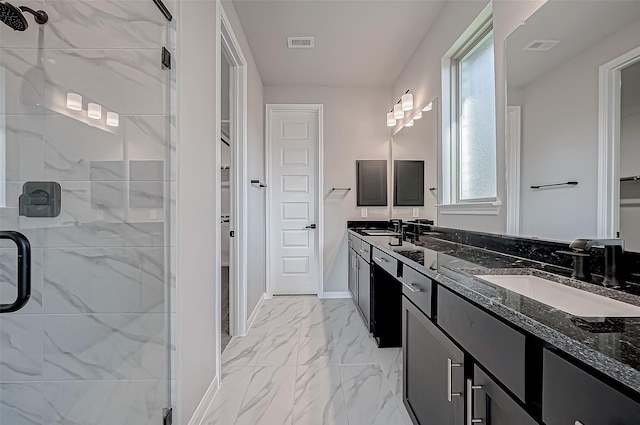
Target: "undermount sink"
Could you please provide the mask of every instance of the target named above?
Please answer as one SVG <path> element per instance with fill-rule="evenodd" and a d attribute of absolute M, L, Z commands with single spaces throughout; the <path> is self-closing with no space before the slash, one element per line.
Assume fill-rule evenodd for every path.
<path fill-rule="evenodd" d="M 477 277 L 499 286 L 575 316 L 582 317 L 640 317 L 640 307 L 592 293 L 533 275 L 475 275 Z"/>
<path fill-rule="evenodd" d="M 370 229 L 366 230 L 362 230 L 363 233 L 369 236 L 400 236 L 400 234 L 391 230 L 385 229 Z"/>

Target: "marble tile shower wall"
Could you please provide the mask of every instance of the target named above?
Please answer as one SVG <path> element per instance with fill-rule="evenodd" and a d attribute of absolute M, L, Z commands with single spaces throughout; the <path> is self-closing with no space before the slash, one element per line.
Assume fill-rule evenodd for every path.
<path fill-rule="evenodd" d="M 4 143 L 4 200 L 0 186 L 0 230 L 21 230 L 32 243 L 32 298 L 21 312 L 0 315 L 0 423 L 15 425 L 54 425 L 161 424 L 162 409 L 170 404 L 170 330 L 169 314 L 176 314 L 170 299 L 175 286 L 174 260 L 175 174 L 175 71 L 166 71 L 159 65 L 162 45 L 175 52 L 175 26 L 168 23 L 151 0 L 48 0 L 18 2 L 32 8 L 46 10 L 51 20 L 40 28 L 28 14 L 29 30 L 17 33 L 2 24 L 0 30 L 0 144 Z M 54 218 L 31 218 L 18 215 L 18 199 L 25 181 L 57 181 L 63 190 L 61 214 Z M 0 245 L 0 298 L 3 302 L 15 298 L 16 273 L 15 250 L 10 243 Z M 84 112 L 66 110 L 66 95 L 69 91 L 83 95 Z M 103 105 L 103 118 L 99 122 L 86 117 L 87 101 Z M 106 126 L 105 115 L 108 110 L 119 114 L 119 127 Z M 176 11 L 176 1 L 164 0 L 171 12 Z"/>

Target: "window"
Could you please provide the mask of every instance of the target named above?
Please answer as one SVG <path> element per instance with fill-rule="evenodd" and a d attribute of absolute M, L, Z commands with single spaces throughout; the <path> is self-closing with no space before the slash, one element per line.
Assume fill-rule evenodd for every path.
<path fill-rule="evenodd" d="M 449 85 L 442 91 L 449 94 L 448 100 L 450 115 L 448 120 L 449 136 L 444 146 L 443 165 L 445 172 L 443 186 L 448 193 L 442 195 L 445 204 L 456 204 L 494 202 L 497 198 L 496 143 L 494 42 L 491 16 L 483 18 L 473 31 L 469 30 L 454 47 L 450 55 L 443 60 L 449 76 L 442 82 Z"/>

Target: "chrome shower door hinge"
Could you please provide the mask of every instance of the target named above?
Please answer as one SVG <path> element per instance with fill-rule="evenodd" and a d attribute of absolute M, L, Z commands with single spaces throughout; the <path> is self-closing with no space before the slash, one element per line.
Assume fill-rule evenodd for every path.
<path fill-rule="evenodd" d="M 163 67 L 167 69 L 171 69 L 172 67 L 172 57 L 170 52 L 167 48 L 163 46 L 162 51 L 161 63 Z"/>

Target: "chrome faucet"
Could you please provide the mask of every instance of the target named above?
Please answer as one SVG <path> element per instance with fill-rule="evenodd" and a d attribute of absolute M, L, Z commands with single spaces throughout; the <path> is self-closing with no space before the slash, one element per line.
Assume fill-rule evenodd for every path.
<path fill-rule="evenodd" d="M 603 286 L 608 287 L 617 288 L 621 287 L 624 281 L 621 277 L 620 268 L 618 262 L 621 258 L 624 251 L 624 240 L 620 239 L 576 239 L 568 246 L 577 251 L 588 251 L 593 247 L 604 247 L 605 270 Z"/>

